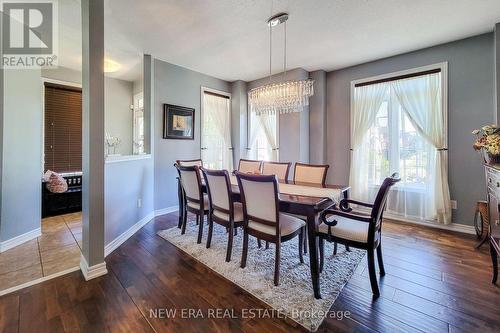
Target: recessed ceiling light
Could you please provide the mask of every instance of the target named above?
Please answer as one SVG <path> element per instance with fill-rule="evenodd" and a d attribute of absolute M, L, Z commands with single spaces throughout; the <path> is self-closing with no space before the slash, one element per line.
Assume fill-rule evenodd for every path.
<path fill-rule="evenodd" d="M 118 71 L 119 69 L 120 71 L 121 66 L 119 63 L 108 58 L 105 58 L 104 61 L 104 72 L 107 73 L 113 73 Z"/>

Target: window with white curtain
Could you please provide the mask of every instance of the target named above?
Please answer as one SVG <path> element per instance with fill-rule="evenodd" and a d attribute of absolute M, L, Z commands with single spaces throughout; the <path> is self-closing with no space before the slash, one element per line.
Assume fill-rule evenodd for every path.
<path fill-rule="evenodd" d="M 233 170 L 233 162 L 231 136 L 231 122 L 230 95 L 220 92 L 213 92 L 210 90 L 204 90 L 202 94 L 203 103 L 202 116 L 201 143 L 201 158 L 205 167 L 212 169 L 225 169 L 231 171 Z"/>
<path fill-rule="evenodd" d="M 278 118 L 276 114 L 270 115 L 267 114 L 257 115 L 253 112 L 249 106 L 249 126 L 248 152 L 245 158 L 268 161 L 279 161 L 278 146 Z"/>
<path fill-rule="evenodd" d="M 352 152 L 350 182 L 353 189 L 352 196 L 363 201 L 373 202 L 379 188 L 385 178 L 395 172 L 399 173 L 401 181 L 391 189 L 387 204 L 387 213 L 391 216 L 405 219 L 437 221 L 441 223 L 449 223 L 451 217 L 447 174 L 446 123 L 446 111 L 444 107 L 443 75 L 441 71 L 434 70 L 421 75 L 407 75 L 385 80 L 375 80 L 373 84 L 363 84 L 354 87 L 353 105 L 351 117 L 351 136 Z"/>

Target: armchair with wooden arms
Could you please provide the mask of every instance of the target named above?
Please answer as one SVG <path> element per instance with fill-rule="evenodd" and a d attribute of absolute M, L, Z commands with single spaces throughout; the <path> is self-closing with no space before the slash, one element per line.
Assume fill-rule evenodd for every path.
<path fill-rule="evenodd" d="M 385 276 L 385 271 L 382 258 L 381 237 L 381 232 L 383 213 L 386 206 L 387 198 L 390 188 L 395 184 L 400 181 L 399 174 L 395 173 L 390 177 L 386 178 L 380 188 L 373 204 L 347 199 L 342 200 L 339 204 L 340 210 L 336 209 L 328 209 L 322 212 L 321 217 L 321 223 L 318 227 L 317 236 L 319 237 L 320 273 L 323 269 L 324 263 L 324 241 L 339 243 L 349 246 L 366 250 L 367 254 L 369 274 L 372 291 L 375 297 L 380 296 L 375 270 L 375 250 L 377 254 L 378 263 L 381 276 Z M 350 203 L 372 209 L 369 214 L 353 211 L 350 207 Z"/>

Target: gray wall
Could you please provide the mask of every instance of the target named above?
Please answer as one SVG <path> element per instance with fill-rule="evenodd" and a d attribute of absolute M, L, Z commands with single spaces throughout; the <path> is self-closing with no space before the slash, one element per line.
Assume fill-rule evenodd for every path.
<path fill-rule="evenodd" d="M 453 222 L 471 225 L 475 201 L 485 198 L 485 189 L 483 171 L 480 157 L 471 147 L 474 138 L 471 134 L 472 129 L 494 122 L 495 99 L 493 34 L 490 33 L 365 64 L 327 73 L 327 121 L 328 127 L 327 162 L 334 167 L 329 172 L 329 181 L 335 183 L 347 183 L 349 175 L 350 121 L 350 82 L 353 80 L 448 61 L 448 71 L 449 181 L 452 200 L 457 200 L 458 209 L 453 211 Z"/>
<path fill-rule="evenodd" d="M 42 77 L 50 79 L 79 84 L 81 84 L 82 80 L 82 75 L 80 71 L 60 66 L 55 69 L 42 69 L 41 73 Z"/>
<path fill-rule="evenodd" d="M 318 70 L 310 73 L 310 78 L 314 80 L 314 95 L 309 100 L 309 121 L 310 137 L 309 162 L 315 164 L 324 164 L 326 160 L 326 146 L 327 142 L 326 137 L 326 107 L 327 105 L 326 72 L 322 70 Z"/>
<path fill-rule="evenodd" d="M 202 86 L 231 93 L 231 86 L 228 82 L 155 59 L 154 65 L 155 71 L 155 90 L 154 121 L 155 189 L 155 206 L 156 210 L 178 205 L 176 176 L 177 172 L 173 166 L 177 159 L 194 159 L 200 157 L 200 104 L 201 99 L 200 92 Z M 195 109 L 195 127 L 194 140 L 180 140 L 162 139 L 163 103 L 179 105 Z"/>
<path fill-rule="evenodd" d="M 34 230 L 40 227 L 41 211 L 42 142 L 42 88 L 40 80 L 40 70 L 4 70 L 3 148 L 2 164 L 1 168 L 2 178 L 1 188 L 2 196 L 1 211 L 0 240 L 4 241 Z"/>
<path fill-rule="evenodd" d="M 495 104 L 496 108 L 495 117 L 495 123 L 498 124 L 500 117 L 500 23 L 497 23 L 494 28 L 494 55 L 495 77 L 496 77 L 495 84 Z"/>
<path fill-rule="evenodd" d="M 232 83 L 231 86 L 232 103 L 231 108 L 231 115 L 232 131 L 231 129 L 233 152 L 233 166 L 237 167 L 240 158 L 246 157 L 247 135 L 247 83 L 240 80 Z"/>
<path fill-rule="evenodd" d="M 303 111 L 299 113 L 293 113 L 280 115 L 279 122 L 279 160 L 287 162 L 309 162 L 309 107 L 304 107 Z M 299 68 L 287 71 L 285 80 L 302 80 L 309 78 L 309 73 L 303 69 Z M 247 86 L 248 91 L 256 87 L 269 83 L 269 77 L 259 79 L 249 82 Z M 283 73 L 279 73 L 272 76 L 271 82 L 278 82 L 284 80 Z"/>
<path fill-rule="evenodd" d="M 133 111 L 129 108 L 133 103 L 133 82 L 106 77 L 105 80 L 105 132 L 114 137 L 118 137 L 121 141 L 120 145 L 116 148 L 116 154 L 127 155 L 131 155 L 133 152 Z"/>

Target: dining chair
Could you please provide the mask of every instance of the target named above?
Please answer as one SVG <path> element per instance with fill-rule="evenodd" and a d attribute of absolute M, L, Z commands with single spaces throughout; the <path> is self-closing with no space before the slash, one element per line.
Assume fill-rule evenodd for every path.
<path fill-rule="evenodd" d="M 262 161 L 256 160 L 240 159 L 239 162 L 238 171 L 244 173 L 260 174 L 261 173 L 262 165 Z"/>
<path fill-rule="evenodd" d="M 247 262 L 249 235 L 275 244 L 275 260 L 274 283 L 277 287 L 279 284 L 281 243 L 285 242 L 292 239 L 297 236 L 299 240 L 299 258 L 301 263 L 303 263 L 303 235 L 305 232 L 305 222 L 298 218 L 279 212 L 279 205 L 278 182 L 276 175 L 251 175 L 237 172 L 236 175 L 240 191 L 243 208 L 244 223 L 243 250 L 241 264 L 241 268 L 245 268 Z"/>
<path fill-rule="evenodd" d="M 182 218 L 185 213 L 186 215 L 185 202 L 186 201 L 184 191 L 181 185 L 181 182 L 179 177 L 177 177 L 178 183 L 178 189 L 179 211 L 179 215 L 178 228 L 181 228 L 182 224 Z M 180 166 L 195 166 L 195 165 L 201 168 L 203 164 L 201 159 L 192 159 L 190 160 L 176 160 L 176 164 Z"/>
<path fill-rule="evenodd" d="M 214 222 L 225 227 L 228 231 L 228 240 L 226 258 L 226 262 L 230 262 L 233 243 L 233 238 L 237 227 L 243 227 L 244 223 L 242 204 L 239 202 L 234 202 L 232 197 L 231 184 L 229 174 L 226 170 L 212 170 L 202 169 L 209 198 L 209 227 L 206 247 L 210 249 Z"/>
<path fill-rule="evenodd" d="M 184 192 L 185 202 L 185 210 L 183 213 L 182 219 L 181 234 L 185 233 L 187 221 L 187 212 L 190 212 L 196 215 L 196 220 L 199 226 L 197 244 L 201 243 L 203 228 L 203 224 L 204 216 L 209 214 L 208 206 L 209 208 L 208 195 L 203 193 L 200 173 L 200 169 L 197 165 L 189 166 L 182 166 L 175 164 L 179 174 L 179 178 Z"/>
<path fill-rule="evenodd" d="M 335 242 L 366 250 L 367 254 L 370 283 L 374 296 L 378 297 L 380 294 L 376 277 L 375 266 L 375 250 L 377 253 L 378 264 L 381 276 L 385 276 L 385 271 L 383 263 L 381 241 L 381 233 L 383 217 L 383 213 L 385 208 L 390 188 L 395 184 L 400 181 L 399 175 L 395 173 L 384 180 L 378 192 L 373 204 L 347 199 L 340 200 L 339 209 L 329 209 L 322 212 L 320 217 L 322 221 L 318 227 L 317 235 L 319 239 L 320 273 L 323 269 L 324 263 L 324 241 Z M 353 211 L 349 204 L 361 206 L 372 209 L 369 215 Z"/>
<path fill-rule="evenodd" d="M 296 162 L 294 168 L 294 183 L 307 183 L 321 185 L 326 185 L 326 176 L 330 165 L 324 165 L 308 164 Z M 305 237 L 304 242 L 304 252 L 307 253 L 307 237 Z M 294 215 L 300 218 L 305 220 L 306 216 Z"/>
<path fill-rule="evenodd" d="M 297 161 L 294 168 L 294 182 L 300 182 L 325 185 L 326 181 L 326 177 L 329 167 L 329 165 L 321 165 L 298 163 Z"/>
<path fill-rule="evenodd" d="M 264 161 L 262 165 L 262 174 L 265 175 L 276 175 L 278 179 L 279 180 L 283 181 L 287 181 L 291 164 L 289 161 L 288 163 L 272 162 Z"/>

